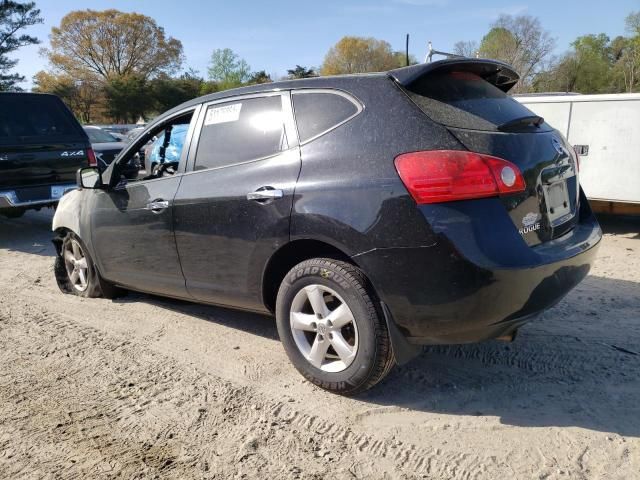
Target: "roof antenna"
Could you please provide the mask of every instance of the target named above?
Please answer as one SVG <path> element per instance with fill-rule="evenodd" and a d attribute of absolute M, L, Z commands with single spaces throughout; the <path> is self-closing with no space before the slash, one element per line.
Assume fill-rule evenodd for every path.
<path fill-rule="evenodd" d="M 405 50 L 406 58 L 406 66 L 409 66 L 410 64 L 409 51 L 409 35 L 407 32 L 406 37 L 406 46 Z"/>

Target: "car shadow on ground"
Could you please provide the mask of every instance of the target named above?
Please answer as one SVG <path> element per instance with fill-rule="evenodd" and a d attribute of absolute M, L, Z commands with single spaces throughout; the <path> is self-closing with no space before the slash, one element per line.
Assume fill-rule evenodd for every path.
<path fill-rule="evenodd" d="M 626 216 L 619 216 L 602 214 L 598 214 L 597 218 L 602 228 L 604 233 L 617 234 L 635 234 L 629 238 L 640 239 L 640 217 Z"/>
<path fill-rule="evenodd" d="M 513 344 L 494 341 L 466 345 L 427 347 L 423 354 L 404 366 L 395 368 L 384 383 L 361 396 L 362 400 L 381 406 L 393 406 L 449 415 L 498 416 L 502 424 L 526 427 L 576 427 L 640 438 L 640 296 L 640 283 L 591 276 L 564 300 L 537 320 L 524 326 Z"/>
<path fill-rule="evenodd" d="M 39 211 L 27 211 L 23 217 L 15 219 L 8 219 L 0 214 L 0 249 L 45 256 L 53 256 L 55 252 L 52 242 L 53 235 L 51 231 L 51 227 L 53 215 L 53 209 L 46 208 Z"/>

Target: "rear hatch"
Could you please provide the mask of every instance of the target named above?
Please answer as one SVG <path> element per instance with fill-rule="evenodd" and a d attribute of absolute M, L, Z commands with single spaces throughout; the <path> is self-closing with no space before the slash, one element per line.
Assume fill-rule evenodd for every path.
<path fill-rule="evenodd" d="M 89 159 L 87 150 L 90 146 L 86 135 L 75 118 L 59 98 L 50 95 L 19 93 L 0 93 L 0 190 L 15 190 L 19 200 L 23 202 L 51 198 L 51 190 L 50 186 L 75 183 L 75 174 L 78 169 L 88 165 Z"/>
<path fill-rule="evenodd" d="M 518 75 L 506 64 L 488 60 L 453 59 L 390 72 L 392 76 L 414 103 L 432 120 L 444 126 L 470 151 L 502 158 L 515 164 L 522 172 L 526 185 L 525 191 L 499 197 L 516 227 L 528 245 L 532 246 L 559 237 L 573 228 L 578 219 L 579 197 L 578 171 L 575 154 L 562 135 L 521 104 L 505 94 L 518 80 Z"/>

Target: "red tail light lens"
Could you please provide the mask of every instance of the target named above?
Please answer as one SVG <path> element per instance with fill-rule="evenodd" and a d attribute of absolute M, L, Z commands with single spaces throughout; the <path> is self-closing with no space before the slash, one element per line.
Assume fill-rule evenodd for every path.
<path fill-rule="evenodd" d="M 97 159 L 95 153 L 92 148 L 88 148 L 86 153 L 89 161 L 88 165 L 94 167 L 98 166 L 97 165 Z"/>
<path fill-rule="evenodd" d="M 436 203 L 489 197 L 524 191 L 526 186 L 523 176 L 517 166 L 510 162 L 496 157 L 465 151 L 455 151 L 441 150 L 408 153 L 399 155 L 395 160 L 395 165 L 401 179 L 409 192 L 418 204 Z"/>

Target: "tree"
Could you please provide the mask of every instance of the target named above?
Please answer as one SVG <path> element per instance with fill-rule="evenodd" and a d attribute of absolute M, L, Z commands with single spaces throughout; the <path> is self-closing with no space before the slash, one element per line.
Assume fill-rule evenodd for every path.
<path fill-rule="evenodd" d="M 291 79 L 309 78 L 318 76 L 314 68 L 307 68 L 303 66 L 297 65 L 294 69 L 287 70 L 288 78 Z"/>
<path fill-rule="evenodd" d="M 34 86 L 33 91 L 43 93 L 51 93 L 59 96 L 83 123 L 90 123 L 95 119 L 98 114 L 98 108 L 103 100 L 103 88 L 102 83 L 94 79 L 75 79 L 66 74 L 55 75 L 44 71 L 39 71 L 34 77 Z"/>
<path fill-rule="evenodd" d="M 321 70 L 321 75 L 329 75 L 359 73 L 390 70 L 398 67 L 398 60 L 388 42 L 369 37 L 369 38 L 345 36 L 335 45 L 329 50 L 325 57 Z"/>
<path fill-rule="evenodd" d="M 197 76 L 197 72 L 192 71 L 183 74 L 178 78 L 172 78 L 165 76 L 154 79 L 149 82 L 150 94 L 152 98 L 153 108 L 161 113 L 170 109 L 184 102 L 200 96 L 201 88 L 204 80 Z"/>
<path fill-rule="evenodd" d="M 219 84 L 221 90 L 237 87 L 248 81 L 251 75 L 251 69 L 248 63 L 229 48 L 213 50 L 208 71 L 209 79 Z"/>
<path fill-rule="evenodd" d="M 265 69 L 257 72 L 255 72 L 252 74 L 248 81 L 249 84 L 257 84 L 272 83 L 273 81 L 270 75 L 266 73 Z"/>
<path fill-rule="evenodd" d="M 633 12 L 625 18 L 626 29 L 632 36 L 627 38 L 625 37 L 618 37 L 612 42 L 611 49 L 612 47 L 615 62 L 614 69 L 614 76 L 621 80 L 623 91 L 630 93 L 637 89 L 640 82 L 640 12 Z"/>
<path fill-rule="evenodd" d="M 517 16 L 501 15 L 493 25 L 492 29 L 483 38 L 480 44 L 479 53 L 480 57 L 498 59 L 513 66 L 521 76 L 521 80 L 515 88 L 513 92 L 520 92 L 526 90 L 533 82 L 536 76 L 542 71 L 542 67 L 550 56 L 555 46 L 555 41 L 547 31 L 543 30 L 538 19 L 527 15 Z"/>
<path fill-rule="evenodd" d="M 106 105 L 109 112 L 114 119 L 128 123 L 134 123 L 138 117 L 143 116 L 152 108 L 153 101 L 148 83 L 144 76 L 140 75 L 130 74 L 132 75 L 115 77 L 108 80 L 105 86 Z"/>
<path fill-rule="evenodd" d="M 19 90 L 16 84 L 23 81 L 24 77 L 16 73 L 9 73 L 17 64 L 19 60 L 11 59 L 7 55 L 26 45 L 38 44 L 39 40 L 35 37 L 25 34 L 18 34 L 19 31 L 27 27 L 44 22 L 40 15 L 40 10 L 35 8 L 35 2 L 30 2 L 24 3 L 8 0 L 3 0 L 0 4 L 0 91 L 5 90 Z"/>
<path fill-rule="evenodd" d="M 475 58 L 478 53 L 479 49 L 478 43 L 475 41 L 460 41 L 454 44 L 453 53 L 464 57 Z"/>
<path fill-rule="evenodd" d="M 51 49 L 42 51 L 56 71 L 65 73 L 75 78 L 83 78 L 89 75 L 95 76 L 107 81 L 120 77 L 151 78 L 161 74 L 172 74 L 182 65 L 183 49 L 180 41 L 166 36 L 163 28 L 157 25 L 154 19 L 138 13 L 127 13 L 112 9 L 102 11 L 87 10 L 81 11 L 72 11 L 62 18 L 60 26 L 52 28 L 50 37 Z"/>

